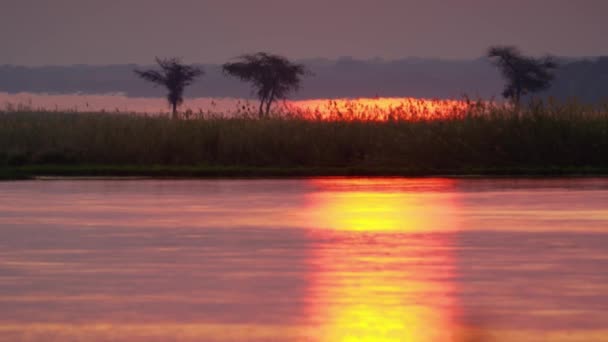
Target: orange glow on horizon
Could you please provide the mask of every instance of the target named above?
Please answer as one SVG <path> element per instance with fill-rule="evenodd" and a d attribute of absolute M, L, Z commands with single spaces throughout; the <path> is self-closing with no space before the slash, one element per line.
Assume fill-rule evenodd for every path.
<path fill-rule="evenodd" d="M 276 102 L 273 106 L 273 112 L 278 115 L 285 115 L 317 120 L 373 120 L 377 121 L 435 119 L 460 115 L 471 107 L 471 103 L 465 100 L 443 99 L 431 99 L 404 97 L 379 97 L 373 98 L 316 99 Z M 111 112 L 149 114 L 168 114 L 170 109 L 164 98 L 145 98 L 129 97 L 124 94 L 91 95 L 87 94 L 48 94 L 26 93 L 11 94 L 0 92 L 0 102 L 4 103 L 4 109 L 10 111 L 46 110 L 51 111 L 98 112 Z M 257 118 L 258 99 L 220 98 L 200 97 L 187 99 L 180 109 L 186 117 L 225 116 L 245 115 Z M 485 102 L 478 103 L 490 104 Z"/>
<path fill-rule="evenodd" d="M 320 99 L 293 101 L 285 104 L 285 111 L 289 113 L 295 113 L 311 119 L 347 120 L 375 120 L 379 121 L 396 120 L 407 120 L 436 119 L 461 115 L 471 105 L 467 101 L 443 99 L 403 98 L 380 98 L 333 99 Z"/>

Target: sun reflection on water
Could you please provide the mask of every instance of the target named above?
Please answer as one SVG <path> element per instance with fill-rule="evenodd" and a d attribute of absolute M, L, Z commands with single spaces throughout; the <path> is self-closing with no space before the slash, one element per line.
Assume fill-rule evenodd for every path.
<path fill-rule="evenodd" d="M 325 179 L 312 180 L 148 181 L 42 181 L 0 183 L 0 329 L 0 341 L 62 342 L 67 341 L 191 342 L 198 341 L 449 341 L 453 342 L 510 341 L 606 341 L 608 304 L 607 237 L 608 180 L 602 179 L 515 180 L 511 179 Z"/>
<path fill-rule="evenodd" d="M 418 342 L 452 340 L 456 333 L 454 326 L 457 304 L 453 298 L 454 286 L 449 280 L 455 272 L 449 234 L 427 234 L 457 228 L 453 200 L 435 196 L 431 193 L 414 195 L 392 188 L 402 185 L 403 180 L 370 180 L 356 185 L 354 191 L 331 191 L 336 182 L 346 182 L 342 180 L 322 180 L 315 185 L 331 190 L 317 192 L 310 198 L 308 212 L 314 226 L 322 229 L 311 229 L 310 233 L 317 246 L 311 249 L 311 286 L 309 314 L 318 329 L 316 333 L 320 341 L 407 341 Z M 431 180 L 441 186 L 450 186 L 448 180 Z"/>

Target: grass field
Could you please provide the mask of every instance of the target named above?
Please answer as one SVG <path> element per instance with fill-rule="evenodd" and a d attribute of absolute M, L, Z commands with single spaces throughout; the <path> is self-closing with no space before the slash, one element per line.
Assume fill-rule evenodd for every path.
<path fill-rule="evenodd" d="M 588 107 L 577 104 L 534 104 L 521 110 L 482 103 L 458 104 L 434 113 L 412 113 L 410 109 L 392 109 L 362 117 L 339 112 L 321 116 L 314 113 L 284 113 L 262 120 L 246 114 L 229 117 L 218 115 L 189 115 L 187 120 L 171 120 L 165 117 L 114 113 L 86 113 L 16 110 L 0 112 L 0 178 L 24 178 L 38 175 L 137 176 L 173 176 L 178 177 L 368 175 L 511 174 L 574 174 L 605 173 L 608 168 L 608 110 Z"/>

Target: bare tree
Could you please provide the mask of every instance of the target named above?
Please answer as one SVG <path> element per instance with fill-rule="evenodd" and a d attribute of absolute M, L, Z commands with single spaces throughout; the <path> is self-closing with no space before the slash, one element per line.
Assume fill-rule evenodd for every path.
<path fill-rule="evenodd" d="M 489 48 L 488 55 L 500 69 L 507 83 L 503 92 L 504 97 L 512 100 L 515 105 L 519 106 L 522 97 L 530 93 L 541 91 L 549 87 L 554 77 L 553 70 L 557 68 L 556 62 L 550 57 L 546 57 L 539 59 L 523 56 L 517 48 L 506 46 L 498 46 Z"/>
<path fill-rule="evenodd" d="M 156 58 L 156 61 L 160 68 L 160 71 L 154 70 L 133 70 L 139 77 L 156 85 L 164 86 L 168 91 L 167 99 L 172 108 L 172 116 L 175 120 L 178 116 L 177 107 L 183 103 L 183 95 L 185 87 L 192 84 L 196 78 L 204 74 L 203 70 L 200 68 L 183 64 L 179 58 L 172 58 L 164 59 Z"/>
<path fill-rule="evenodd" d="M 257 91 L 257 95 L 260 101 L 259 112 L 260 118 L 269 115 L 271 106 L 274 101 L 280 99 L 285 99 L 290 92 L 298 90 L 301 82 L 301 77 L 307 73 L 306 69 L 303 65 L 293 63 L 284 57 L 261 52 L 254 54 L 242 55 L 237 62 L 227 63 L 223 65 L 223 71 L 229 75 L 236 77 L 244 81 L 252 83 L 253 88 Z"/>

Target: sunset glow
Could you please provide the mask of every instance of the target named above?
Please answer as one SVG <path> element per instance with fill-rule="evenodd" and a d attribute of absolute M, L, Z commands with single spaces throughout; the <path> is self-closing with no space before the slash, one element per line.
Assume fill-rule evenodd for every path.
<path fill-rule="evenodd" d="M 275 103 L 274 112 L 280 115 L 287 115 L 310 119 L 339 120 L 411 120 L 439 118 L 450 116 L 461 115 L 468 106 L 467 101 L 457 100 L 425 99 L 403 97 L 387 98 L 380 97 L 376 98 L 326 99 L 295 100 Z M 164 98 L 136 98 L 118 94 L 37 94 L 27 93 L 9 94 L 0 92 L 0 109 L 21 110 L 73 111 L 78 112 L 112 112 L 150 114 L 169 113 L 169 108 Z M 199 114 L 230 116 L 246 114 L 257 114 L 257 101 L 253 99 L 221 98 L 190 98 L 185 101 L 182 111 L 194 117 Z"/>
<path fill-rule="evenodd" d="M 451 227 L 456 227 L 453 217 L 455 203 L 450 200 L 428 197 L 417 197 L 377 189 L 392 181 L 359 180 L 354 184 L 344 180 L 349 186 L 361 189 L 354 191 L 336 191 L 322 192 L 310 199 L 309 213 L 314 227 L 328 228 L 309 232 L 316 238 L 326 242 L 311 249 L 312 288 L 310 295 L 313 299 L 309 315 L 319 327 L 320 341 L 394 341 L 427 342 L 452 339 L 457 329 L 454 321 L 457 305 L 453 296 L 453 284 L 439 279 L 450 278 L 455 269 L 447 238 L 422 239 L 418 233 L 426 233 L 440 229 L 441 221 L 450 223 Z M 317 186 L 332 188 L 333 179 L 316 181 Z M 444 183 L 451 181 L 437 180 L 429 182 Z M 399 180 L 393 180 L 393 185 L 399 184 Z M 436 264 L 445 265 L 437 269 Z"/>
<path fill-rule="evenodd" d="M 439 118 L 450 116 L 459 115 L 467 108 L 467 102 L 459 100 L 448 100 L 413 98 L 387 98 L 380 97 L 376 98 L 336 99 L 319 99 L 295 101 L 286 104 L 287 112 L 300 113 L 304 116 L 314 119 L 349 120 L 411 120 Z"/>
<path fill-rule="evenodd" d="M 0 11 L 0 238 L 0 342 L 608 342 L 608 49 L 608 0 L 460 1 L 401 0 L 397 1 L 302 1 L 6 0 Z"/>

